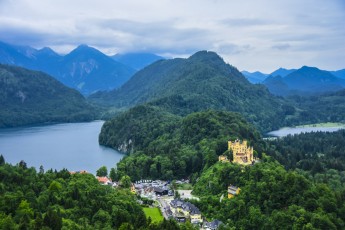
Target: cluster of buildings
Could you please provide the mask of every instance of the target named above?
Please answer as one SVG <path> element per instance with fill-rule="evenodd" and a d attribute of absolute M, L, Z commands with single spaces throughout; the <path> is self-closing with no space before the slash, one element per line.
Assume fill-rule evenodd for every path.
<path fill-rule="evenodd" d="M 165 208 L 166 213 L 168 213 L 169 218 L 174 218 L 176 221 L 181 222 L 185 222 L 189 219 L 191 223 L 198 226 L 202 226 L 204 230 L 216 230 L 222 223 L 222 222 L 218 220 L 214 220 L 210 222 L 203 220 L 200 210 L 193 204 L 189 202 L 186 202 L 180 199 L 175 199 L 170 201 L 169 206 Z"/>
<path fill-rule="evenodd" d="M 181 199 L 175 199 L 169 198 L 167 203 L 163 210 L 168 218 L 173 218 L 180 222 L 185 222 L 189 219 L 192 224 L 203 226 L 203 229 L 210 230 L 218 229 L 222 222 L 218 220 L 208 222 L 202 219 L 201 211 L 194 205 Z M 142 197 L 154 200 L 163 196 L 173 196 L 174 192 L 168 187 L 168 182 L 157 180 L 141 180 L 131 185 L 131 192 L 137 194 Z M 253 155 L 253 147 L 248 147 L 246 140 L 241 141 L 237 139 L 233 142 L 228 140 L 228 148 L 229 152 L 232 152 L 232 162 L 244 165 L 252 165 L 256 160 Z M 228 200 L 239 194 L 241 189 L 233 185 L 228 185 Z M 110 178 L 106 177 L 96 177 L 100 184 L 109 185 L 114 187 L 118 186 L 118 182 L 112 182 Z M 219 162 L 231 162 L 226 155 L 219 155 Z M 76 172 L 70 172 L 71 174 L 80 173 L 88 173 L 85 171 L 80 171 Z"/>
<path fill-rule="evenodd" d="M 132 185 L 132 189 L 130 190 L 135 190 L 135 193 L 143 197 L 151 199 L 154 199 L 161 196 L 167 195 L 172 196 L 174 195 L 172 190 L 170 190 L 168 186 L 168 182 L 157 180 L 152 181 L 150 180 L 140 180 L 142 181 L 138 181 Z"/>

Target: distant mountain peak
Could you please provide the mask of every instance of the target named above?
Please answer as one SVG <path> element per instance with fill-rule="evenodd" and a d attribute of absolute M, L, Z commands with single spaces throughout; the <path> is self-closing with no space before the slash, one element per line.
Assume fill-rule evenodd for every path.
<path fill-rule="evenodd" d="M 90 58 L 94 59 L 97 58 L 101 58 L 112 59 L 95 48 L 89 46 L 84 44 L 81 45 L 80 45 L 65 56 L 68 59 L 72 58 L 72 59 L 76 58 L 81 59 Z"/>
<path fill-rule="evenodd" d="M 77 49 L 80 48 L 91 48 L 86 44 L 80 44 L 77 48 Z"/>
<path fill-rule="evenodd" d="M 80 45 L 73 50 L 72 49 L 72 53 L 74 51 L 98 51 L 97 49 L 89 46 L 85 44 L 82 44 Z"/>
<path fill-rule="evenodd" d="M 49 47 L 44 47 L 41 49 L 37 51 L 46 52 L 52 52 L 56 53 Z"/>
<path fill-rule="evenodd" d="M 61 56 L 55 52 L 55 51 L 48 47 L 45 47 L 41 49 L 36 52 L 36 54 L 43 55 L 41 54 L 52 56 Z"/>
<path fill-rule="evenodd" d="M 189 59 L 205 60 L 216 59 L 223 61 L 223 60 L 216 52 L 204 50 L 203 51 L 199 51 L 192 55 Z"/>
<path fill-rule="evenodd" d="M 120 53 L 113 56 L 112 57 L 114 60 L 126 65 L 134 69 L 139 70 L 159 60 L 165 59 L 164 57 L 156 55 L 156 54 L 144 52 L 140 52 L 136 53 L 132 52 L 133 53 L 128 53 L 122 54 Z"/>
<path fill-rule="evenodd" d="M 317 68 L 317 67 L 303 66 L 298 70 L 296 71 L 323 71 Z"/>
<path fill-rule="evenodd" d="M 281 76 L 284 78 L 267 78 L 264 83 L 269 89 L 272 93 L 280 95 L 297 94 L 316 94 L 333 91 L 339 90 L 345 87 L 345 83 L 343 79 L 338 78 L 331 73 L 327 71 L 321 70 L 316 67 L 302 66 L 301 68 L 290 73 L 286 75 L 274 75 L 280 72 L 284 74 L 288 73 L 281 70 L 276 70 L 272 76 Z"/>
<path fill-rule="evenodd" d="M 246 77 L 248 81 L 254 84 L 263 82 L 269 75 L 264 73 L 262 73 L 259 71 L 252 72 L 246 71 L 245 70 L 240 72 Z"/>
<path fill-rule="evenodd" d="M 270 75 L 274 76 L 278 76 L 279 74 L 279 76 L 284 77 L 293 72 L 297 70 L 295 69 L 288 69 L 280 67 L 280 68 L 271 73 Z"/>

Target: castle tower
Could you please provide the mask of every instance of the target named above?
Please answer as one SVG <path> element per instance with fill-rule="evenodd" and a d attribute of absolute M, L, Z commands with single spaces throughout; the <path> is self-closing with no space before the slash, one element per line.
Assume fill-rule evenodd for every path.
<path fill-rule="evenodd" d="M 248 147 L 247 145 L 247 141 L 245 140 L 241 141 L 237 139 L 234 142 L 230 141 L 228 141 L 228 150 L 232 150 L 233 154 L 233 162 L 238 163 L 243 165 L 247 165 L 252 164 L 253 160 L 254 162 L 253 151 L 253 147 Z"/>

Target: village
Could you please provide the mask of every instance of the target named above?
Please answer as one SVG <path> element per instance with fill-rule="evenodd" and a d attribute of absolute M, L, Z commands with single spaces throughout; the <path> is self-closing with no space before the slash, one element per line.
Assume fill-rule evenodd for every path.
<path fill-rule="evenodd" d="M 132 193 L 137 195 L 140 204 L 159 208 L 161 213 L 165 219 L 174 219 L 178 222 L 183 223 L 188 221 L 192 224 L 206 230 L 216 230 L 223 223 L 219 220 L 206 220 L 197 206 L 188 201 L 194 199 L 198 200 L 199 198 L 192 195 L 192 189 L 178 189 L 178 187 L 182 187 L 189 184 L 189 180 L 181 180 L 168 181 L 156 180 L 141 180 L 131 184 L 130 189 Z M 253 147 L 248 147 L 248 144 L 246 140 L 241 141 L 237 139 L 234 141 L 228 141 L 228 154 L 219 156 L 217 161 L 224 163 L 236 163 L 242 165 L 252 165 L 258 161 L 253 154 Z M 119 182 L 112 182 L 111 179 L 105 176 L 101 177 L 96 176 L 96 178 L 100 184 L 114 187 L 115 188 L 119 186 Z M 227 198 L 231 199 L 240 193 L 241 189 L 235 185 L 229 184 L 227 191 Z M 85 171 L 80 171 L 78 172 L 70 172 L 73 173 L 88 173 Z"/>

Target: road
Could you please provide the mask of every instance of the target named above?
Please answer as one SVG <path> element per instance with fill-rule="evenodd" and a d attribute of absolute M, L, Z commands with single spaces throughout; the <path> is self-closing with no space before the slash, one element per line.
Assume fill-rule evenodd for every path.
<path fill-rule="evenodd" d="M 160 208 L 162 213 L 164 217 L 164 218 L 168 220 L 169 219 L 169 215 L 166 212 L 166 208 L 169 208 L 170 206 L 169 204 L 172 199 L 171 197 L 159 197 L 157 200 L 159 203 Z"/>

